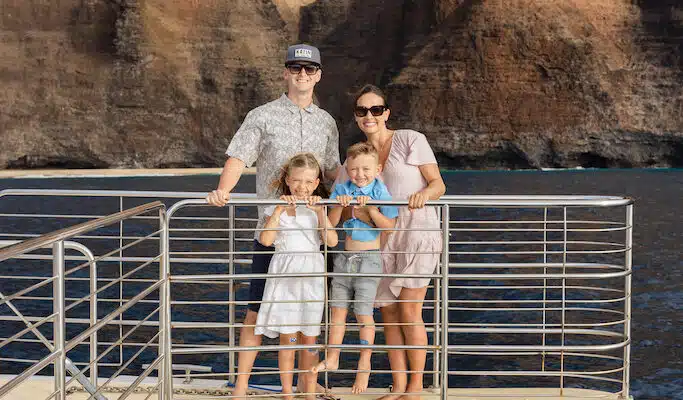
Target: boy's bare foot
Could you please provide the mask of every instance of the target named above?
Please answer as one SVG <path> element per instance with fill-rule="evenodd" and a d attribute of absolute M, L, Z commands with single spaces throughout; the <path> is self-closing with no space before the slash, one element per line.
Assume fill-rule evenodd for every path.
<path fill-rule="evenodd" d="M 337 358 L 336 360 L 330 359 L 326 359 L 318 364 L 318 365 L 312 368 L 312 372 L 317 373 L 324 371 L 333 371 L 338 369 L 339 361 Z"/>
<path fill-rule="evenodd" d="M 359 362 L 358 367 L 359 372 L 357 372 L 356 376 L 355 381 L 352 387 L 352 394 L 359 394 L 364 392 L 367 390 L 370 373 L 369 371 L 371 367 L 370 363 L 363 363 Z"/>

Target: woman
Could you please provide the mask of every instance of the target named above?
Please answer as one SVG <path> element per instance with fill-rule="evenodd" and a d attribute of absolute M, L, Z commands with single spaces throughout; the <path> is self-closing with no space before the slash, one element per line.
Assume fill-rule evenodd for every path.
<path fill-rule="evenodd" d="M 382 248 L 383 256 L 383 270 L 385 274 L 432 275 L 439 261 L 442 243 L 439 220 L 434 207 L 425 207 L 425 201 L 439 199 L 445 192 L 445 186 L 433 153 L 424 135 L 416 131 L 404 129 L 390 130 L 386 125 L 390 110 L 384 94 L 380 89 L 372 85 L 366 85 L 357 93 L 354 110 L 355 120 L 360 128 L 379 153 L 380 163 L 383 167 L 382 178 L 394 200 L 408 200 L 409 206 L 400 208 L 395 231 L 389 234 Z M 390 345 L 402 345 L 427 346 L 427 334 L 422 317 L 422 308 L 430 278 L 398 277 L 382 278 L 377 292 L 376 305 L 380 307 L 383 320 L 386 343 Z M 393 382 L 392 394 L 385 396 L 383 400 L 419 398 L 417 394 L 423 390 L 423 375 L 426 359 L 426 350 L 396 350 L 388 351 L 392 371 L 411 371 L 409 380 L 405 372 L 392 372 Z"/>

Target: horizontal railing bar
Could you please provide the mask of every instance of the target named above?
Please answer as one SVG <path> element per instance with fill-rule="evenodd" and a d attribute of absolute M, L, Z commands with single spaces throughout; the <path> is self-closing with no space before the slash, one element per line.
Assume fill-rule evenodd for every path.
<path fill-rule="evenodd" d="M 61 355 L 61 352 L 53 352 L 34 365 L 28 368 L 20 374 L 16 376 L 0 387 L 0 398 L 1 398 L 17 386 L 22 383 L 27 379 L 34 375 L 54 360 Z"/>
<path fill-rule="evenodd" d="M 152 292 L 160 287 L 165 282 L 160 281 L 144 290 L 128 302 L 97 322 L 97 323 L 93 325 L 77 336 L 65 344 L 65 351 L 69 351 L 94 332 L 99 330 L 102 326 L 107 324 L 113 319 L 120 315 L 137 303 L 137 301 L 145 297 Z"/>
<path fill-rule="evenodd" d="M 51 319 L 54 319 L 57 313 L 52 314 L 43 318 L 35 324 L 28 326 L 19 332 L 0 343 L 0 349 L 6 345 L 19 338 L 29 332 L 32 331 L 45 323 Z"/>
<path fill-rule="evenodd" d="M 57 277 L 52 277 L 44 280 L 27 288 L 21 290 L 11 295 L 5 296 L 0 301 L 0 305 L 10 302 L 16 298 L 21 296 L 24 294 L 32 291 L 48 284 L 57 279 Z"/>
<path fill-rule="evenodd" d="M 631 343 L 629 338 L 621 342 L 604 345 L 525 345 L 493 345 L 489 344 L 485 345 L 462 345 L 448 344 L 448 354 L 454 351 L 504 351 L 508 350 L 513 351 L 528 351 L 532 350 L 541 351 L 569 351 L 573 352 L 586 351 L 609 351 L 619 349 L 621 349 Z"/>
<path fill-rule="evenodd" d="M 496 262 L 486 263 L 465 263 L 459 262 L 457 263 L 449 263 L 449 268 L 467 268 L 471 269 L 482 268 L 589 268 L 616 269 L 622 271 L 624 270 L 624 266 L 615 264 L 597 263 L 583 263 L 569 262 L 564 264 L 562 263 L 505 263 Z"/>
<path fill-rule="evenodd" d="M 449 328 L 447 332 L 452 333 L 490 334 L 501 333 L 537 334 L 557 334 L 561 333 L 575 335 L 587 335 L 624 338 L 623 332 L 619 333 L 610 331 L 594 329 L 575 329 L 569 328 L 561 329 L 551 328 L 541 329 L 519 328 Z"/>
<path fill-rule="evenodd" d="M 595 308 L 573 307 L 558 308 L 552 307 L 532 307 L 524 308 L 520 307 L 516 308 L 499 308 L 477 307 L 448 307 L 448 311 L 496 311 L 517 312 L 540 311 L 581 311 L 602 312 L 623 315 L 623 311 L 608 309 Z"/>
<path fill-rule="evenodd" d="M 193 347 L 180 349 L 176 348 L 171 351 L 173 355 L 180 354 L 186 355 L 191 354 L 224 353 L 238 351 L 277 351 L 282 350 L 282 346 L 278 345 L 246 346 L 229 346 L 215 345 L 217 346 L 196 348 Z M 367 349 L 380 350 L 403 349 L 407 350 L 416 349 L 423 349 L 438 350 L 442 346 L 432 345 L 417 346 L 411 345 L 346 345 L 342 344 L 338 345 L 327 345 L 320 344 L 316 345 L 288 345 L 287 350 L 322 350 L 326 347 L 331 348 Z"/>
<path fill-rule="evenodd" d="M 26 240 L 0 249 L 0 261 L 3 261 L 16 255 L 30 252 L 59 241 L 66 240 L 89 231 L 112 224 L 141 213 L 148 212 L 165 206 L 161 201 L 155 201 L 146 204 L 109 215 L 109 216 L 86 222 L 42 235 L 36 238 Z"/>
<path fill-rule="evenodd" d="M 569 241 L 554 240 L 544 241 L 545 240 L 523 241 L 517 241 L 511 240 L 513 241 L 450 241 L 449 244 L 454 245 L 487 245 L 485 246 L 496 245 L 510 246 L 517 245 L 523 246 L 534 245 L 568 245 L 583 244 L 600 245 L 617 247 L 618 246 L 626 246 L 622 243 L 589 241 L 567 240 Z"/>

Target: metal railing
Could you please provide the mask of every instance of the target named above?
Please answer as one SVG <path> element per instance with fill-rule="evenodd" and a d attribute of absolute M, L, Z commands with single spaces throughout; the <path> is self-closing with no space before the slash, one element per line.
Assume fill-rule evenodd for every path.
<path fill-rule="evenodd" d="M 114 214 L 83 223 L 10 245 L 0 249 L 0 262 L 46 258 L 31 253 L 43 248 L 51 247 L 52 275 L 47 277 L 27 276 L 2 276 L 3 280 L 17 280 L 23 278 L 40 281 L 1 299 L 0 305 L 7 305 L 27 327 L 2 342 L 0 348 L 18 340 L 31 331 L 50 352 L 40 360 L 17 359 L 13 361 L 34 363 L 0 387 L 0 399 L 26 380 L 49 365 L 53 364 L 54 391 L 48 398 L 66 399 L 66 387 L 75 379 L 91 394 L 91 398 L 103 399 L 102 389 L 122 371 L 115 372 L 105 384 L 99 385 L 97 377 L 97 363 L 112 350 L 111 346 L 98 355 L 97 333 L 114 319 L 133 307 L 141 300 L 158 290 L 164 282 L 164 276 L 158 276 L 155 282 L 112 312 L 98 319 L 97 295 L 123 279 L 131 277 L 155 261 L 163 273 L 163 252 L 128 272 L 118 280 L 114 280 L 101 287 L 97 285 L 97 263 L 112 253 L 96 257 L 87 248 L 68 240 L 111 225 L 123 220 L 154 211 L 158 211 L 159 228 L 145 237 L 126 244 L 127 249 L 135 246 L 165 230 L 165 208 L 161 202 L 156 201 Z M 38 295 L 31 300 L 52 300 L 51 314 L 32 323 L 27 317 L 10 302 L 28 300 L 27 294 L 38 291 L 47 285 L 52 285 L 52 297 Z M 76 275 L 87 266 L 90 272 L 88 294 L 67 304 L 65 288 L 67 277 Z M 89 328 L 70 334 L 71 338 L 67 339 L 66 313 L 70 311 L 77 311 L 80 304 L 89 304 Z M 67 356 L 68 352 L 85 343 L 90 347 L 89 361 L 81 372 Z M 86 255 L 87 261 L 71 268 L 67 268 L 67 259 L 79 259 L 65 256 L 66 247 L 77 249 Z M 39 331 L 40 325 L 52 323 L 51 341 Z M 120 398 L 125 398 L 137 385 L 137 380 Z M 90 381 L 84 380 L 84 374 L 90 369 Z M 157 364 L 164 358 L 162 353 L 152 363 Z M 162 336 L 160 331 L 147 344 Z M 164 298 L 160 297 L 159 305 L 167 304 Z M 160 311 L 158 306 L 147 318 Z M 67 370 L 73 377 L 67 382 Z M 138 325 L 129 330 L 128 335 L 136 329 Z"/>
<path fill-rule="evenodd" d="M 447 196 L 428 205 L 439 210 L 443 243 L 439 268 L 435 271 L 425 304 L 426 326 L 429 333 L 427 383 L 445 399 L 451 387 L 490 387 L 510 385 L 551 386 L 561 390 L 578 386 L 629 397 L 631 267 L 633 206 L 628 198 L 596 196 Z M 121 208 L 125 200 L 167 197 L 174 202 L 159 231 L 159 252 L 165 268 L 153 284 L 163 301 L 145 300 L 159 308 L 161 322 L 133 317 L 105 322 L 120 327 L 136 324 L 158 327 L 159 349 L 160 398 L 169 398 L 174 391 L 172 376 L 175 361 L 194 364 L 216 364 L 210 360 L 227 355 L 227 372 L 201 372 L 191 377 L 232 381 L 237 374 L 235 353 L 246 348 L 236 346 L 242 313 L 247 302 L 241 299 L 251 278 L 276 277 L 248 273 L 255 221 L 255 206 L 275 203 L 250 196 L 236 197 L 223 209 L 205 206 L 204 193 L 85 191 L 2 191 L 0 195 L 23 196 L 50 195 L 116 197 Z M 262 350 L 271 363 L 255 366 L 253 378 L 268 383 L 278 372 L 271 354 L 280 347 L 267 343 L 249 349 Z M 325 383 L 338 381 L 339 377 L 356 372 L 351 358 L 365 345 L 345 344 L 336 346 L 351 359 L 343 360 L 339 371 L 325 374 Z M 120 252 L 102 258 L 109 262 L 148 262 L 152 257 Z M 141 235 L 127 233 L 121 224 L 119 231 L 104 236 L 114 241 L 139 240 Z M 293 348 L 326 350 L 326 330 L 329 326 L 326 313 L 320 345 Z M 68 213 L 33 213 L 31 217 L 69 219 Z M 377 344 L 373 359 L 386 358 L 382 353 L 397 346 Z M 389 369 L 373 368 L 372 373 L 388 382 Z M 23 218 L 17 213 L 0 210 L 0 218 Z M 382 323 L 378 323 L 377 342 L 382 343 Z M 117 345 L 135 345 L 120 336 Z M 350 323 L 348 331 L 357 332 L 358 328 Z M 96 240 L 92 236 L 84 235 L 81 240 Z M 342 250 L 324 249 L 329 255 Z M 374 202 L 399 205 L 406 202 Z M 319 276 L 338 276 L 342 274 L 327 273 Z"/>

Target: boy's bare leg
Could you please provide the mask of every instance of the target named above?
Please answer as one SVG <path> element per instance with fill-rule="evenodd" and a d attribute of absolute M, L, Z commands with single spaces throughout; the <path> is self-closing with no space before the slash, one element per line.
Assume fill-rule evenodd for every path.
<path fill-rule="evenodd" d="M 278 351 L 278 366 L 280 370 L 280 376 L 282 388 L 282 392 L 285 400 L 293 400 L 293 373 L 295 362 L 295 358 L 296 350 L 285 350 L 284 348 Z M 288 346 L 295 345 L 297 341 L 297 334 L 280 334 L 280 346 Z"/>
<path fill-rule="evenodd" d="M 235 386 L 232 393 L 233 396 L 246 397 L 246 393 L 248 388 L 248 382 L 258 351 L 240 351 L 238 354 L 238 367 L 237 371 L 239 375 L 237 377 Z M 254 335 L 254 326 L 256 322 L 258 314 L 252 310 L 248 310 L 243 323 L 240 333 L 239 345 L 242 347 L 249 346 L 257 346 L 261 345 L 261 335 Z"/>
<path fill-rule="evenodd" d="M 331 323 L 328 343 L 331 345 L 338 345 L 342 343 L 345 332 L 346 319 L 348 312 L 347 308 L 335 307 L 331 307 Z M 326 350 L 326 358 L 311 370 L 316 373 L 326 370 L 329 371 L 338 369 L 340 353 L 341 349 L 337 348 L 331 348 Z"/>
<path fill-rule="evenodd" d="M 371 367 L 371 359 L 372 349 L 360 349 L 360 356 L 358 364 L 356 378 L 352 388 L 352 393 L 357 394 L 365 392 L 368 386 Z M 356 318 L 360 325 L 360 331 L 359 336 L 361 345 L 370 345 L 374 344 L 375 334 L 375 330 L 374 319 L 372 315 L 356 315 Z"/>

